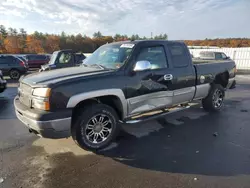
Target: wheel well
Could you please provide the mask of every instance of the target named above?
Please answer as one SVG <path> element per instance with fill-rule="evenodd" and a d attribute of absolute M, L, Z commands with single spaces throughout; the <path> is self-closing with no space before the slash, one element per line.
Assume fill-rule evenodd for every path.
<path fill-rule="evenodd" d="M 105 104 L 111 107 L 116 111 L 119 118 L 120 119 L 124 118 L 123 117 L 123 108 L 122 104 L 120 100 L 117 96 L 109 95 L 107 96 L 103 96 L 90 99 L 85 100 L 80 102 L 73 108 L 72 117 L 71 125 L 75 125 L 74 124 L 77 118 L 80 114 L 84 108 L 91 105 L 100 103 Z"/>
<path fill-rule="evenodd" d="M 17 70 L 15 71 L 21 72 L 19 70 L 15 68 L 12 68 L 8 71 L 9 73 L 13 70 Z"/>
<path fill-rule="evenodd" d="M 215 84 L 219 84 L 223 86 L 225 89 L 227 87 L 229 78 L 229 73 L 227 72 L 223 72 L 225 73 L 218 74 L 215 78 L 214 84 L 215 82 Z"/>

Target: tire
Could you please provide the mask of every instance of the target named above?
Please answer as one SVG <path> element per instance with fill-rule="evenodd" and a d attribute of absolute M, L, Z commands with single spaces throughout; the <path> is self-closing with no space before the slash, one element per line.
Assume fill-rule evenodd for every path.
<path fill-rule="evenodd" d="M 202 99 L 202 103 L 203 109 L 209 112 L 216 112 L 220 111 L 223 105 L 224 100 L 225 92 L 224 88 L 221 85 L 217 84 L 212 85 L 212 86 L 208 95 L 206 98 Z"/>
<path fill-rule="evenodd" d="M 21 74 L 18 70 L 14 69 L 13 69 L 9 71 L 9 77 L 14 80 L 19 80 L 19 79 L 21 75 Z"/>
<path fill-rule="evenodd" d="M 86 107 L 78 118 L 75 123 L 72 127 L 71 132 L 73 140 L 83 149 L 88 150 L 95 152 L 108 146 L 115 139 L 118 134 L 120 130 L 120 125 L 118 121 L 118 116 L 114 109 L 104 104 L 93 104 L 93 105 Z M 103 119 L 100 118 L 103 117 Z M 105 126 L 105 131 L 104 129 Z"/>

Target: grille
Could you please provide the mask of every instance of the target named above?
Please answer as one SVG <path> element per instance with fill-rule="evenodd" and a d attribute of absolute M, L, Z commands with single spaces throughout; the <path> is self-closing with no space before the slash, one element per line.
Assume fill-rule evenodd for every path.
<path fill-rule="evenodd" d="M 20 82 L 19 93 L 19 98 L 20 102 L 27 106 L 31 106 L 31 102 L 32 88 L 29 86 L 25 84 L 21 83 Z"/>

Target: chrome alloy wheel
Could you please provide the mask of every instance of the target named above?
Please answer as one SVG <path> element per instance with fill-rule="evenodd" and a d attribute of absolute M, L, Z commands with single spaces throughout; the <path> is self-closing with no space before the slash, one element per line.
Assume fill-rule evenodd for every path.
<path fill-rule="evenodd" d="M 223 100 L 224 96 L 222 91 L 218 89 L 214 92 L 213 99 L 213 103 L 214 107 L 218 109 L 219 108 L 222 106 L 223 102 Z"/>
<path fill-rule="evenodd" d="M 103 114 L 98 114 L 90 119 L 85 129 L 85 134 L 88 141 L 94 144 L 99 144 L 105 141 L 110 135 L 113 127 L 113 123 L 112 122 L 108 116 Z"/>

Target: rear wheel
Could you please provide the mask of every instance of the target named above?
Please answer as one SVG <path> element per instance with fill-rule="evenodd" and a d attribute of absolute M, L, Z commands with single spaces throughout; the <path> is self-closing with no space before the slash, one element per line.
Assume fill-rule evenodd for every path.
<path fill-rule="evenodd" d="M 82 148 L 88 150 L 97 151 L 103 148 L 108 146 L 116 137 L 119 132 L 120 127 L 117 114 L 114 109 L 109 106 L 102 104 L 96 104 L 86 107 L 76 121 L 72 128 L 72 136 L 75 142 Z"/>
<path fill-rule="evenodd" d="M 19 71 L 15 69 L 11 69 L 13 70 L 10 70 L 9 74 L 10 78 L 14 80 L 18 80 L 19 79 L 21 75 Z"/>
<path fill-rule="evenodd" d="M 215 112 L 220 111 L 223 105 L 225 93 L 224 89 L 221 85 L 217 84 L 216 84 L 214 85 L 213 85 L 207 97 L 203 99 L 202 98 L 202 103 L 204 110 L 211 112 Z"/>

